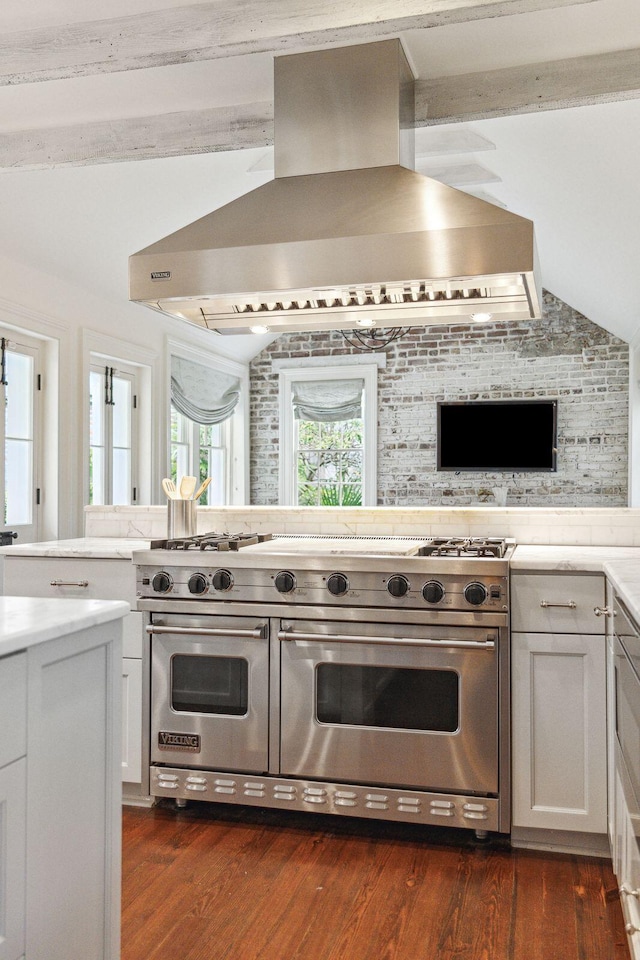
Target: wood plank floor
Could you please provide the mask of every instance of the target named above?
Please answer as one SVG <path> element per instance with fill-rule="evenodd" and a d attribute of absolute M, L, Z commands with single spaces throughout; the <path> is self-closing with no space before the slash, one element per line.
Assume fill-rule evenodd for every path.
<path fill-rule="evenodd" d="M 125 807 L 123 823 L 123 909 L 122 960 L 630 960 L 611 864 L 605 860 L 509 849 L 503 842 L 478 843 L 465 831 L 433 830 L 307 814 L 197 804 L 177 813 L 169 805 L 148 809 Z"/>

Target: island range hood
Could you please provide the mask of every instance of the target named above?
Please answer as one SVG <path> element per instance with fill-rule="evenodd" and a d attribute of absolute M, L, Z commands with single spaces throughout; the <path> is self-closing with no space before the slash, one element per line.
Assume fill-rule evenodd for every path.
<path fill-rule="evenodd" d="M 132 255 L 129 260 L 130 300 L 223 334 L 257 333 L 444 324 L 474 320 L 540 318 L 533 222 L 414 171 L 414 78 L 398 39 L 275 57 L 275 179 Z"/>

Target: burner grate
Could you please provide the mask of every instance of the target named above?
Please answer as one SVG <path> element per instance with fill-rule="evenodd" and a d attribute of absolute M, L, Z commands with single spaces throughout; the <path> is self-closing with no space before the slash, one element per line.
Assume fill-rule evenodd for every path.
<path fill-rule="evenodd" d="M 488 557 L 504 557 L 506 550 L 506 541 L 501 538 L 457 538 L 432 538 L 420 551 L 420 555 L 425 556 Z"/>
<path fill-rule="evenodd" d="M 159 542 L 159 546 L 164 549 L 180 551 L 192 550 L 211 551 L 237 551 L 243 547 L 268 541 L 272 538 L 272 534 L 239 533 L 235 534 L 212 532 L 193 536 L 170 539 Z"/>

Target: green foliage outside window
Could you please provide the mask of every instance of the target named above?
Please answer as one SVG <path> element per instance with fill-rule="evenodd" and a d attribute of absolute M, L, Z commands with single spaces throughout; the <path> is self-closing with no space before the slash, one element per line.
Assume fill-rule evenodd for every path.
<path fill-rule="evenodd" d="M 363 421 L 359 418 L 334 422 L 298 421 L 297 479 L 298 483 L 298 504 L 303 505 L 346 506 L 358 506 L 362 504 L 363 454 Z"/>

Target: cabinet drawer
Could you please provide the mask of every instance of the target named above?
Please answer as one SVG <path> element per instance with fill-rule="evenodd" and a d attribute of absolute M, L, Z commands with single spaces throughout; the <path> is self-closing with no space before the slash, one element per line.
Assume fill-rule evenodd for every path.
<path fill-rule="evenodd" d="M 95 599 L 115 599 L 128 601 L 131 607 L 135 608 L 135 569 L 129 560 L 121 559 L 13 557 L 5 556 L 4 591 L 6 595 Z"/>
<path fill-rule="evenodd" d="M 25 653 L 19 653 L 0 658 L 0 768 L 26 754 L 27 672 L 27 659 Z"/>
<path fill-rule="evenodd" d="M 511 575 L 511 626 L 513 631 L 532 632 L 578 633 L 604 635 L 605 629 L 605 617 L 595 615 L 594 607 L 605 607 L 605 579 L 603 575 L 597 574 L 583 576 L 558 574 L 515 574 Z"/>

